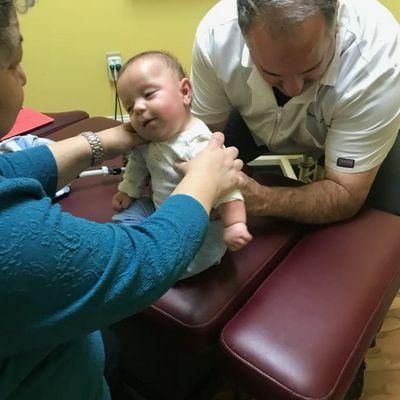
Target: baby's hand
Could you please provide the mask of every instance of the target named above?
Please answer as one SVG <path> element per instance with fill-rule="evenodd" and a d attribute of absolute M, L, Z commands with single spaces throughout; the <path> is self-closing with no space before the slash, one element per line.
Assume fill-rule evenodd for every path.
<path fill-rule="evenodd" d="M 246 224 L 242 222 L 238 222 L 224 229 L 223 239 L 229 250 L 234 251 L 240 250 L 242 248 L 250 241 L 252 240 L 252 235 L 248 231 Z"/>
<path fill-rule="evenodd" d="M 129 208 L 133 201 L 133 199 L 127 194 L 123 192 L 118 191 L 113 197 L 112 201 L 112 205 L 115 210 L 120 211 L 123 209 L 125 209 Z"/>

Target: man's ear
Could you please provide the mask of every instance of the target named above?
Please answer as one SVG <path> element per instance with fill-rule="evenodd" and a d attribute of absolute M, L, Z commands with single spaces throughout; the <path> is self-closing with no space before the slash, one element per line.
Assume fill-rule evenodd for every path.
<path fill-rule="evenodd" d="M 180 90 L 182 94 L 183 98 L 184 104 L 189 106 L 191 104 L 192 96 L 192 86 L 190 80 L 187 78 L 183 78 L 180 82 Z"/>

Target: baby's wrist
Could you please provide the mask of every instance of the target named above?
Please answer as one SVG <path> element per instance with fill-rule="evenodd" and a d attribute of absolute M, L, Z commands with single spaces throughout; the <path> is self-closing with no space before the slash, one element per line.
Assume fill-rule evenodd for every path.
<path fill-rule="evenodd" d="M 243 221 L 238 221 L 234 222 L 229 225 L 225 225 L 225 229 L 227 229 L 234 226 L 241 226 L 245 227 L 247 226 L 245 222 Z"/>

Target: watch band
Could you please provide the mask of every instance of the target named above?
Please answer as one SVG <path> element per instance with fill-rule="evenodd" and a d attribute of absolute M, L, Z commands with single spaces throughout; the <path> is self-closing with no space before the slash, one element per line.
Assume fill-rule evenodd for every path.
<path fill-rule="evenodd" d="M 92 154 L 92 159 L 91 166 L 99 165 L 103 162 L 104 154 L 104 150 L 101 142 L 98 136 L 98 135 L 93 132 L 87 131 L 89 132 L 85 132 L 81 133 L 81 136 L 85 137 L 89 144 L 91 148 Z"/>

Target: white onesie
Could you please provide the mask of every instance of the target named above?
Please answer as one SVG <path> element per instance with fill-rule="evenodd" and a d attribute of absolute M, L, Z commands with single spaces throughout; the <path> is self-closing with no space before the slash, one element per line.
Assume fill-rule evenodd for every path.
<path fill-rule="evenodd" d="M 150 176 L 152 191 L 152 198 L 155 208 L 159 208 L 162 203 L 172 192 L 183 177 L 177 172 L 174 166 L 176 162 L 189 160 L 206 147 L 212 134 L 206 125 L 200 120 L 196 118 L 189 128 L 169 140 L 149 143 L 138 146 L 129 154 L 128 163 L 122 180 L 117 189 L 133 198 L 140 198 Z M 227 248 L 223 241 L 223 234 L 224 226 L 220 220 L 210 221 L 203 244 L 181 279 L 198 273 L 211 266 L 219 263 Z M 235 200 L 243 200 L 242 194 L 238 190 L 219 200 L 214 206 L 216 207 L 223 203 Z"/>

